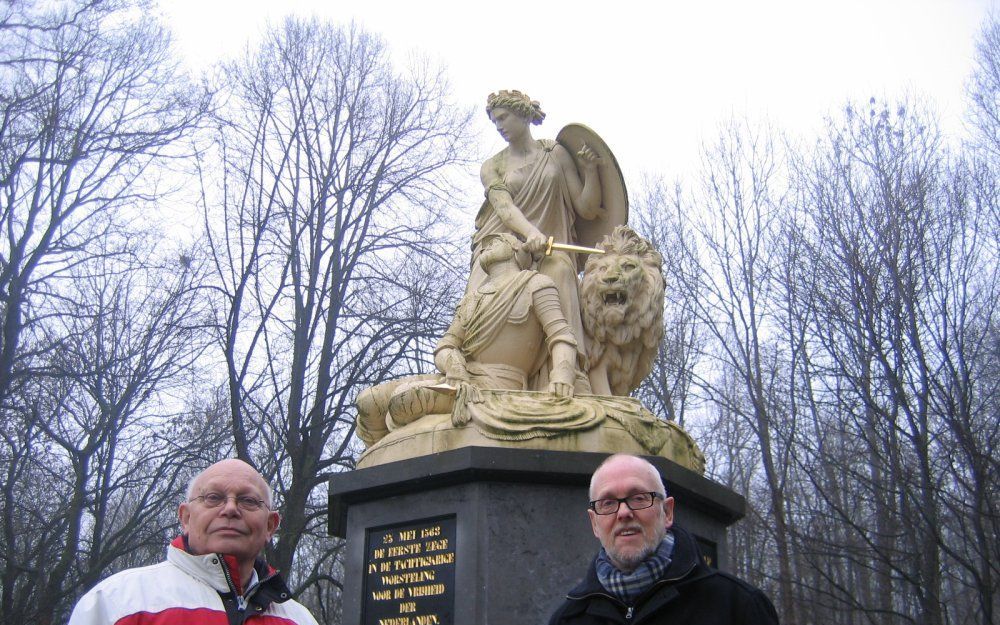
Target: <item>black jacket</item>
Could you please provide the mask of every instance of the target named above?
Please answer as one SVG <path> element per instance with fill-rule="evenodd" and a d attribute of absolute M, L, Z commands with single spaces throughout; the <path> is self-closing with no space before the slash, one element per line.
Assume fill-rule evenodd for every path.
<path fill-rule="evenodd" d="M 615 624 L 638 625 L 678 624 L 689 625 L 777 625 L 778 617 L 770 600 L 758 589 L 729 574 L 712 569 L 704 563 L 692 536 L 681 528 L 673 526 L 675 545 L 670 564 L 662 578 L 637 600 L 634 606 L 628 606 L 608 593 L 598 581 L 595 564 L 596 560 L 592 562 L 584 580 L 568 594 L 567 599 L 551 618 L 549 625 L 606 625 Z"/>

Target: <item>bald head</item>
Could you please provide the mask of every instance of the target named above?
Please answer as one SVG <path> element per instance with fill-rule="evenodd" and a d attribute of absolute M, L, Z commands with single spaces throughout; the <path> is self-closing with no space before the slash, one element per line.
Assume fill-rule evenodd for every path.
<path fill-rule="evenodd" d="M 666 497 L 666 489 L 658 470 L 648 461 L 640 457 L 628 454 L 614 454 L 605 459 L 594 472 L 589 486 L 589 500 L 596 499 L 597 486 L 601 483 L 603 474 L 621 469 L 626 470 L 633 470 L 638 474 L 648 477 L 648 482 L 655 487 L 657 493 Z"/>
<path fill-rule="evenodd" d="M 256 483 L 263 495 L 266 506 L 271 509 L 273 495 L 271 487 L 263 477 L 253 466 L 239 459 L 225 459 L 210 466 L 192 478 L 188 484 L 185 499 L 189 500 L 198 495 L 200 491 L 199 485 L 204 481 L 216 475 L 241 475 L 246 479 Z"/>

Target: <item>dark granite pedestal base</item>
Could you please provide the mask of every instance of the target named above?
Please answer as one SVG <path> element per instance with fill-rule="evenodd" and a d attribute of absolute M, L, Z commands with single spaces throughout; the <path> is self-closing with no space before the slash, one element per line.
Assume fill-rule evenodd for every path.
<path fill-rule="evenodd" d="M 605 454 L 469 447 L 336 475 L 330 481 L 330 533 L 347 539 L 343 601 L 343 625 L 542 625 L 578 580 L 599 547 L 586 512 L 590 476 Z M 675 499 L 675 520 L 697 536 L 711 564 L 727 567 L 726 527 L 744 515 L 745 500 L 736 493 L 662 458 L 651 457 Z"/>

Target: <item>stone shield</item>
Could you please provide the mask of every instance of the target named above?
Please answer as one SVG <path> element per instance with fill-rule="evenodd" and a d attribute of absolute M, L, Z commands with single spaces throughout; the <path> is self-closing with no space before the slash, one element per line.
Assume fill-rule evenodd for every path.
<path fill-rule="evenodd" d="M 593 220 L 577 219 L 575 225 L 577 239 L 574 243 L 588 247 L 595 247 L 604 236 L 610 234 L 616 226 L 626 224 L 628 216 L 628 203 L 627 190 L 621 170 L 615 156 L 605 142 L 590 128 L 582 124 L 573 123 L 567 125 L 558 133 L 556 141 L 568 150 L 580 169 L 579 158 L 576 154 L 585 144 L 601 158 L 598 168 L 602 190 L 602 206 L 605 214 Z M 586 255 L 580 254 L 577 259 L 581 272 L 586 261 Z"/>

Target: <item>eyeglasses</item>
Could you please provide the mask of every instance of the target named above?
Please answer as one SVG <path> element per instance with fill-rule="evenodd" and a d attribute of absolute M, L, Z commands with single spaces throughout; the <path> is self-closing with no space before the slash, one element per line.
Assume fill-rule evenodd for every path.
<path fill-rule="evenodd" d="M 236 505 L 242 510 L 246 512 L 252 512 L 260 510 L 262 508 L 268 508 L 266 502 L 247 495 L 243 495 L 233 496 L 215 492 L 210 492 L 190 499 L 189 503 L 199 499 L 207 508 L 216 508 L 227 503 L 231 496 L 236 501 Z"/>
<path fill-rule="evenodd" d="M 620 507 L 621 503 L 625 503 L 630 510 L 638 510 L 650 508 L 657 497 L 664 497 L 656 492 L 644 492 L 635 494 L 622 498 L 609 498 L 593 500 L 589 502 L 589 508 L 599 515 L 608 515 L 617 513 Z"/>

